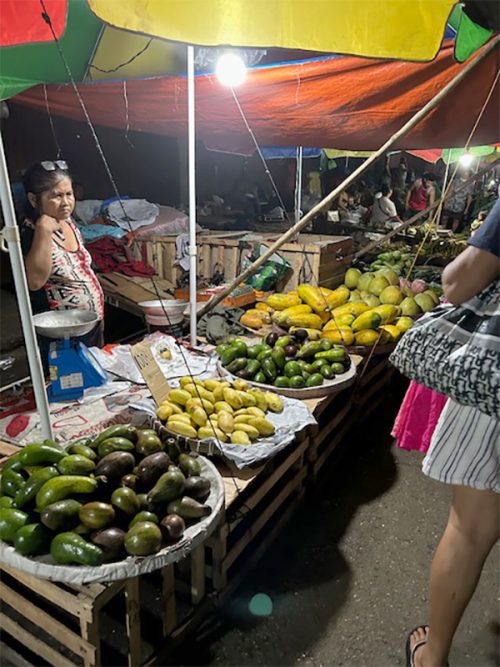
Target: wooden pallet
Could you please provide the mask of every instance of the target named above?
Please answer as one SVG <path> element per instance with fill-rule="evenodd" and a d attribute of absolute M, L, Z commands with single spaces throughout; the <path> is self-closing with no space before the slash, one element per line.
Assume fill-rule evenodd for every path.
<path fill-rule="evenodd" d="M 138 304 L 143 301 L 158 300 L 157 290 L 162 299 L 172 298 L 173 288 L 173 284 L 163 278 L 156 276 L 149 278 L 129 277 L 115 272 L 106 274 L 97 274 L 104 292 L 106 302 L 114 306 L 143 318 L 143 310 Z"/>
<path fill-rule="evenodd" d="M 309 444 L 309 437 L 306 429 L 298 435 L 296 441 L 259 470 L 249 475 L 246 479 L 231 476 L 228 470 L 222 470 L 226 489 L 226 512 L 225 517 L 219 528 L 207 542 L 207 561 L 206 572 L 208 580 L 220 598 L 228 596 L 241 582 L 250 569 L 254 567 L 259 559 L 288 520 L 304 495 L 307 470 L 306 463 L 306 454 Z"/>

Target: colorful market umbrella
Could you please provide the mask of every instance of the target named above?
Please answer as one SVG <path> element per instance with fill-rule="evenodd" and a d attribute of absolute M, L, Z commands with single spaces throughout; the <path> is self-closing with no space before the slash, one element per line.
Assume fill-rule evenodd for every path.
<path fill-rule="evenodd" d="M 0 99 L 7 99 L 38 83 L 60 83 L 69 81 L 68 72 L 53 41 L 52 27 L 75 81 L 119 80 L 175 74 L 186 71 L 185 46 L 178 41 L 200 45 L 225 45 L 273 47 L 353 54 L 364 56 L 419 61 L 431 61 L 438 53 L 448 21 L 456 37 L 455 55 L 460 62 L 491 37 L 492 30 L 479 25 L 453 0 L 287 0 L 201 0 L 197 2 L 181 0 L 129 0 L 123 3 L 112 0 L 22 0 L 22 14 L 18 0 L 0 0 Z M 479 3 L 466 3 L 466 11 Z"/>
<path fill-rule="evenodd" d="M 435 163 L 441 158 L 447 165 L 458 161 L 467 153 L 475 158 L 481 159 L 490 156 L 498 155 L 499 149 L 496 145 L 488 145 L 486 146 L 472 146 L 467 149 L 463 148 L 429 149 L 431 150 L 410 150 L 408 152 L 430 163 Z"/>

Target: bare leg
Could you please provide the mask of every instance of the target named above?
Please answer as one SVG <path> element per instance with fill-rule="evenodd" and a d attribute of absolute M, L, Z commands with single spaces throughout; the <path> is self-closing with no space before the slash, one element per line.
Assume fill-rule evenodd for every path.
<path fill-rule="evenodd" d="M 426 643 L 415 652 L 415 667 L 439 667 L 445 665 L 453 637 L 464 611 L 476 588 L 485 560 L 499 536 L 499 495 L 491 491 L 481 491 L 461 486 L 453 486 L 453 500 L 448 523 L 437 549 L 431 566 L 429 612 L 429 629 Z M 422 636 L 412 637 L 411 646 Z"/>

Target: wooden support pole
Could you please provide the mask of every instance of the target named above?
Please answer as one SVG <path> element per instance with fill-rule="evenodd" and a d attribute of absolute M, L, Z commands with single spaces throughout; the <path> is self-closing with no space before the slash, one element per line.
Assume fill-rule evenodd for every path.
<path fill-rule="evenodd" d="M 415 114 L 373 154 L 299 221 L 295 224 L 276 241 L 272 244 L 270 248 L 220 292 L 209 300 L 199 311 L 198 318 L 200 318 L 218 304 L 242 282 L 255 273 L 282 245 L 291 240 L 317 215 L 327 209 L 330 205 L 340 194 L 344 190 L 362 174 L 380 157 L 412 129 L 447 97 L 470 73 L 477 65 L 490 55 L 500 42 L 500 35 L 497 35 L 468 63 L 461 70 L 453 79 Z"/>

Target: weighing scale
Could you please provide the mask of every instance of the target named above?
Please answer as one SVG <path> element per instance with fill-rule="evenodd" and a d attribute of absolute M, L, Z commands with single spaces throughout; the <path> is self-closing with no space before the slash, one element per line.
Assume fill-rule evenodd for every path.
<path fill-rule="evenodd" d="M 34 315 L 33 322 L 37 333 L 53 340 L 49 347 L 48 362 L 51 384 L 48 392 L 49 402 L 80 399 L 83 395 L 86 388 L 103 385 L 107 380 L 107 375 L 87 346 L 73 338 L 82 336 L 90 332 L 98 322 L 97 314 L 88 310 L 75 309 L 71 310 L 51 311 Z"/>

